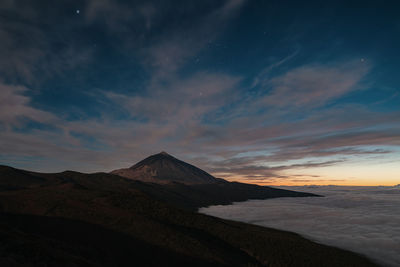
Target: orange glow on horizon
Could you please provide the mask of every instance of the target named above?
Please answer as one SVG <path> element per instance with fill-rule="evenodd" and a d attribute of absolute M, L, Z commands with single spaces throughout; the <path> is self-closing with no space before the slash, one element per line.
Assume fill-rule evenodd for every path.
<path fill-rule="evenodd" d="M 321 181 L 311 182 L 288 182 L 283 180 L 274 182 L 267 182 L 264 180 L 252 180 L 236 178 L 223 178 L 225 179 L 232 182 L 239 182 L 243 183 L 254 184 L 264 186 L 308 186 L 312 185 L 323 186 L 331 185 L 342 186 L 394 186 L 398 184 L 389 182 L 385 183 L 373 181 L 353 181 L 333 182 L 328 180 L 325 182 Z"/>
<path fill-rule="evenodd" d="M 251 180 L 237 177 L 237 178 L 230 177 L 222 178 L 231 182 L 237 182 L 267 186 L 306 186 L 313 185 L 324 186 L 328 185 L 347 186 L 394 186 L 400 183 L 400 181 L 393 182 L 391 181 L 381 181 L 359 180 L 353 180 L 336 182 L 328 179 L 324 182 L 322 179 L 314 181 L 306 181 L 308 182 L 300 181 L 288 181 L 281 178 L 276 178 L 280 180 L 273 181 L 259 180 Z M 274 177 L 270 179 L 275 179 Z"/>
<path fill-rule="evenodd" d="M 234 181 L 252 184 L 275 186 L 292 186 L 315 185 L 327 185 L 350 186 L 392 186 L 400 184 L 400 164 L 397 162 L 385 162 L 387 163 L 363 164 L 346 164 L 324 167 L 300 169 L 293 169 L 281 172 L 275 177 L 263 178 L 261 174 L 259 179 L 257 179 L 257 174 L 254 174 L 255 177 L 251 179 L 238 175 L 232 175 L 225 173 L 215 174 L 216 177 L 220 177 L 230 181 Z"/>

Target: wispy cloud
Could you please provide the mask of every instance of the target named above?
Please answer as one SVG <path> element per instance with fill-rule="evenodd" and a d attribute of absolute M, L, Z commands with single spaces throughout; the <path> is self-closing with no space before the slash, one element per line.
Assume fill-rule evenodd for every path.
<path fill-rule="evenodd" d="M 234 96 L 235 89 L 238 85 L 240 78 L 228 75 L 203 72 L 199 72 L 185 79 L 179 79 L 171 80 L 168 84 L 161 87 L 150 87 L 144 95 L 140 96 L 131 96 L 109 92 L 105 92 L 107 97 L 116 104 L 121 105 L 134 117 L 162 123 L 169 122 L 173 124 L 201 120 L 204 115 L 228 103 Z"/>
<path fill-rule="evenodd" d="M 157 36 L 155 41 L 143 50 L 142 54 L 144 63 L 150 67 L 153 72 L 153 79 L 157 80 L 170 77 L 190 59 L 194 57 L 198 52 L 207 47 L 207 44 L 214 41 L 225 27 L 230 20 L 245 2 L 244 0 L 227 0 L 219 7 L 201 15 L 202 16 L 194 17 L 182 25 L 182 21 L 179 26 L 172 29 L 167 29 L 164 33 Z"/>
<path fill-rule="evenodd" d="M 302 66 L 289 71 L 279 76 L 268 79 L 261 84 L 267 91 L 267 95 L 263 98 L 262 103 L 268 106 L 291 108 L 313 108 L 325 105 L 329 101 L 336 99 L 352 91 L 360 88 L 360 81 L 368 71 L 370 67 L 366 63 L 358 61 L 339 63 L 332 65 L 312 65 Z"/>
<path fill-rule="evenodd" d="M 48 112 L 32 107 L 30 101 L 32 100 L 27 96 L 23 94 L 27 93 L 28 89 L 22 86 L 18 86 L 8 85 L 0 83 L 0 123 L 1 123 L 9 127 L 19 125 L 17 124 L 22 124 L 24 119 L 27 119 L 42 123 L 52 123 L 57 117 Z"/>
<path fill-rule="evenodd" d="M 68 25 L 72 28 L 78 28 L 79 26 L 72 16 L 61 15 L 56 11 L 51 10 L 51 5 L 39 9 L 34 5 L 26 1 L 2 1 L 0 8 L 0 74 L 2 78 L 14 83 L 33 84 L 52 77 L 56 74 L 60 75 L 63 71 L 68 70 L 89 61 L 91 57 L 91 48 L 83 46 L 75 39 L 66 39 L 64 35 L 68 30 L 64 25 Z M 45 17 L 40 13 L 46 13 Z M 60 24 L 56 22 L 60 20 Z"/>
<path fill-rule="evenodd" d="M 99 0 L 88 0 L 79 10 L 85 18 L 86 22 L 89 24 L 97 23 L 104 24 L 106 28 L 114 38 L 118 38 L 122 35 L 131 34 L 132 26 L 132 22 L 134 22 L 136 30 L 141 28 L 145 31 L 151 30 L 153 22 L 153 20 L 156 20 L 160 10 L 164 8 L 162 3 L 156 3 L 156 1 L 138 1 L 128 3 L 121 1 Z"/>
<path fill-rule="evenodd" d="M 263 180 L 273 178 L 290 178 L 286 175 L 282 175 L 282 171 L 286 170 L 299 169 L 303 169 L 321 167 L 331 166 L 344 161 L 342 160 L 338 160 L 319 162 L 308 162 L 300 164 L 283 165 L 275 166 L 266 166 L 267 161 L 266 157 L 258 156 L 259 157 L 248 158 L 244 157 L 240 158 L 235 158 L 231 160 L 228 160 L 212 162 L 212 166 L 211 171 L 217 175 L 220 174 L 226 178 L 242 177 L 246 180 Z"/>

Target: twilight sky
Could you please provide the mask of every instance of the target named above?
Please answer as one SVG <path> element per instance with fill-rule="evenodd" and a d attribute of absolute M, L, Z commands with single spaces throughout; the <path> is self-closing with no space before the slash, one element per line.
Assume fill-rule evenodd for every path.
<path fill-rule="evenodd" d="M 266 185 L 299 184 L 391 185 L 400 183 L 400 27 L 399 4 L 389 1 L 314 1 L 209 0 L 195 1 L 113 1 L 109 0 L 59 1 L 1 0 L 0 6 L 0 164 L 38 171 L 53 172 L 68 169 L 87 172 L 104 171 L 130 166 L 145 157 L 164 150 L 219 177 Z"/>

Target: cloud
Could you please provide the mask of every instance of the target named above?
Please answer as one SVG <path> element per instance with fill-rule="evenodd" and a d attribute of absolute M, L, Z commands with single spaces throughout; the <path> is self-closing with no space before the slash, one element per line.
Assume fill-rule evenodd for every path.
<path fill-rule="evenodd" d="M 283 187 L 286 189 L 306 191 L 327 196 L 323 198 L 283 198 L 264 200 L 252 200 L 227 206 L 215 206 L 199 209 L 202 213 L 227 219 L 240 221 L 295 232 L 300 234 L 307 238 L 321 243 L 339 247 L 363 254 L 381 264 L 388 266 L 398 266 L 400 262 L 400 249 L 398 245 L 400 241 L 400 215 L 397 211 L 400 204 L 398 196 L 400 190 L 393 187 L 344 187 L 325 186 L 312 188 L 302 187 Z"/>
<path fill-rule="evenodd" d="M 147 93 L 141 96 L 132 96 L 108 92 L 104 92 L 107 97 L 116 104 L 120 105 L 126 109 L 133 117 L 137 117 L 155 122 L 163 123 L 168 122 L 172 124 L 179 124 L 189 121 L 198 121 L 209 112 L 211 112 L 229 102 L 235 96 L 235 90 L 241 78 L 224 74 L 219 74 L 203 72 L 198 72 L 187 78 L 177 79 L 170 81 L 167 85 L 149 88 Z"/>
<path fill-rule="evenodd" d="M 344 161 L 342 160 L 336 160 L 320 162 L 308 162 L 300 164 L 293 164 L 274 166 L 267 166 L 265 165 L 268 161 L 265 156 L 260 156 L 256 157 L 250 157 L 234 158 L 230 160 L 218 161 L 210 162 L 208 166 L 209 170 L 217 176 L 228 178 L 235 177 L 241 177 L 245 180 L 254 180 L 261 181 L 266 179 L 275 178 L 283 178 L 281 179 L 293 178 L 292 176 L 282 175 L 282 171 L 296 169 L 302 169 L 331 166 Z"/>
<path fill-rule="evenodd" d="M 18 22 L 10 23 L 2 22 L 0 28 L 0 38 L 2 41 L 0 44 L 0 58 L 2 59 L 0 65 L 0 72 L 3 77 L 10 77 L 14 79 L 19 78 L 23 78 L 26 80 L 32 80 L 34 77 L 35 66 L 38 60 L 44 57 L 47 46 L 44 35 L 41 31 L 30 25 L 26 25 Z M 24 41 L 29 39 L 32 45 L 26 46 Z"/>
<path fill-rule="evenodd" d="M 179 23 L 179 27 L 170 28 L 166 28 L 163 34 L 156 36 L 148 46 L 142 51 L 143 61 L 153 72 L 153 79 L 157 80 L 167 78 L 172 75 L 177 71 L 191 58 L 192 58 L 208 45 L 209 43 L 214 41 L 227 25 L 227 23 L 236 13 L 245 2 L 244 0 L 225 0 L 222 5 L 207 12 L 203 12 L 200 16 L 196 13 L 200 10 L 199 6 L 185 6 L 184 21 Z M 192 10 L 193 15 L 189 21 L 187 19 Z M 179 16 L 180 12 L 174 10 L 175 16 Z"/>
<path fill-rule="evenodd" d="M 17 167 L 22 165 L 27 169 L 35 171 L 54 172 L 58 172 L 69 169 L 73 170 L 93 172 L 98 171 L 100 166 L 108 167 L 113 156 L 106 150 L 93 149 L 87 147 L 77 139 L 70 137 L 68 132 L 64 133 L 59 131 L 54 132 L 35 130 L 28 133 L 9 131 L 0 131 L 0 149 L 2 152 L 0 155 L 0 164 L 11 164 Z M 77 162 L 84 162 L 84 166 L 77 166 Z M 28 161 L 23 159 L 29 159 Z"/>
<path fill-rule="evenodd" d="M 0 82 L 0 122 L 8 126 L 14 126 L 22 123 L 21 120 L 25 119 L 29 119 L 37 122 L 44 123 L 50 123 L 57 119 L 53 114 L 48 112 L 35 108 L 31 106 L 31 101 L 30 97 L 26 96 L 28 89 L 22 86 L 17 86 L 2 84 Z"/>
<path fill-rule="evenodd" d="M 87 0 L 84 9 L 80 11 L 84 16 L 87 25 L 104 25 L 105 33 L 112 39 L 116 39 L 110 44 L 128 56 L 134 54 L 140 61 L 153 80 L 166 79 L 173 75 L 201 50 L 207 47 L 209 43 L 214 41 L 244 4 L 245 0 L 204 1 L 196 3 L 188 2 L 184 4 L 174 1 L 137 1 L 129 4 L 123 1 L 97 0 Z"/>
<path fill-rule="evenodd" d="M 315 64 L 298 67 L 287 72 L 282 75 L 265 80 L 261 85 L 269 91 L 262 102 L 264 105 L 276 107 L 313 108 L 325 105 L 326 103 L 344 95 L 358 88 L 360 80 L 368 73 L 370 66 L 358 61 L 350 62 L 339 63 L 332 65 L 321 65 Z"/>
<path fill-rule="evenodd" d="M 116 37 L 123 35 L 130 34 L 133 26 L 137 30 L 141 29 L 145 31 L 151 30 L 153 22 L 158 14 L 162 4 L 155 1 L 137 1 L 134 3 L 127 4 L 122 1 L 98 0 L 88 0 L 82 11 L 88 24 L 99 23 L 104 24 L 109 32 Z"/>
<path fill-rule="evenodd" d="M 28 138 L 32 133 L 25 134 L 25 138 L 34 148 L 39 142 L 49 158 L 56 156 L 70 161 L 80 153 L 79 146 L 83 147 L 81 154 L 100 169 L 107 165 L 111 168 L 124 167 L 124 163 L 129 165 L 152 152 L 156 153 L 163 149 L 184 157 L 196 151 L 197 155 L 208 155 L 208 160 L 194 158 L 192 162 L 221 177 L 239 177 L 262 180 L 275 178 L 288 179 L 293 176 L 284 175 L 284 170 L 309 167 L 320 167 L 339 163 L 342 161 L 331 161 L 329 157 L 341 155 L 381 155 L 390 154 L 391 150 L 375 148 L 371 149 L 362 147 L 368 145 L 397 145 L 399 133 L 393 127 L 366 131 L 359 130 L 370 126 L 389 125 L 395 116 L 384 114 L 371 116 L 369 120 L 364 120 L 364 116 L 370 116 L 370 112 L 353 112 L 353 117 L 344 124 L 342 114 L 333 112 L 328 116 L 322 112 L 317 116 L 312 116 L 300 121 L 279 123 L 279 116 L 270 118 L 271 125 L 258 125 L 257 120 L 263 120 L 263 116 L 225 122 L 223 126 L 207 123 L 206 119 L 209 115 L 215 120 L 221 115 L 220 110 L 241 97 L 239 88 L 241 78 L 229 75 L 204 72 L 199 72 L 184 79 L 176 79 L 160 88 L 150 86 L 148 91 L 140 95 L 132 95 L 120 94 L 103 91 L 106 108 L 102 118 L 73 121 L 66 121 L 31 106 L 30 98 L 26 96 L 27 88 L 5 86 L 3 97 L 5 103 L 13 103 L 13 108 L 19 115 L 11 116 L 5 104 L 2 114 L 3 120 L 10 124 L 17 122 L 19 117 L 25 116 L 43 123 L 50 122 L 64 134 L 49 138 L 44 131 L 36 133 L 35 139 Z M 20 148 L 9 150 L 22 155 L 35 154 L 28 144 L 15 141 L 8 136 L 3 138 L 4 142 L 20 144 Z M 88 137 L 110 150 L 100 152 L 74 133 Z M 116 119 L 109 107 L 125 111 L 131 118 Z M 76 151 L 69 156 L 57 146 L 76 146 Z M 301 159 L 305 164 L 281 164 L 286 161 Z M 259 156 L 239 156 L 245 152 L 258 152 Z M 320 157 L 320 163 L 306 158 Z M 273 167 L 266 167 L 272 162 L 279 162 Z M 97 170 L 94 166 L 89 170 Z M 328 121 L 322 118 L 330 117 Z"/>
<path fill-rule="evenodd" d="M 46 152 L 40 156 L 51 158 L 58 157 L 65 162 L 73 162 L 80 154 L 90 162 L 88 168 L 77 165 L 76 169 L 85 171 L 94 170 L 106 170 L 105 166 L 112 168 L 124 167 L 150 154 L 164 150 L 183 158 L 194 158 L 191 162 L 220 177 L 261 181 L 265 182 L 292 179 L 293 176 L 285 174 L 287 170 L 328 166 L 352 160 L 349 156 L 388 155 L 393 152 L 387 148 L 369 148 L 369 146 L 398 146 L 399 128 L 393 123 L 398 116 L 397 112 L 387 113 L 370 112 L 362 106 L 346 105 L 334 106 L 326 110 L 316 112 L 304 112 L 299 120 L 286 120 L 287 111 L 252 113 L 252 105 L 257 106 L 259 102 L 257 97 L 243 101 L 242 78 L 224 73 L 197 71 L 183 77 L 171 76 L 167 81 L 151 83 L 142 92 L 126 93 L 105 90 L 93 95 L 98 101 L 98 108 L 104 110 L 99 118 L 89 118 L 69 121 L 32 106 L 27 87 L 4 85 L 2 100 L 5 104 L 1 111 L 2 122 L 13 126 L 24 117 L 42 123 L 50 123 L 56 132 L 37 131 L 18 135 L 21 139 L 25 138 L 26 142 L 18 142 L 9 134 L 3 136 L 3 141 L 17 144 L 15 150 L 9 147 L 4 150 L 14 155 L 34 155 L 37 144 L 41 144 L 41 150 Z M 73 153 L 58 153 L 73 146 Z M 240 112 L 241 116 L 231 115 L 243 109 L 250 112 Z M 251 156 L 241 156 L 241 153 L 250 153 Z M 287 163 L 291 160 L 301 160 L 296 163 Z M 351 117 L 346 116 L 349 112 L 353 113 Z M 207 155 L 206 159 L 198 157 Z"/>
<path fill-rule="evenodd" d="M 341 179 L 292 179 L 291 182 L 298 182 L 309 183 L 326 182 L 335 182 L 333 183 L 340 182 L 344 182 L 347 180 Z M 319 177 L 321 176 L 309 175 L 312 177 Z"/>
<path fill-rule="evenodd" d="M 42 81 L 55 75 L 60 75 L 64 71 L 73 68 L 90 60 L 92 51 L 90 47 L 85 47 L 77 40 L 73 38 L 66 39 L 66 33 L 71 36 L 72 28 L 80 27 L 72 17 L 60 12 L 60 6 L 48 5 L 44 6 L 38 3 L 33 4 L 29 1 L 5 1 L 0 8 L 3 15 L 0 18 L 0 73 L 2 80 L 6 80 L 13 83 L 30 84 L 37 84 L 38 81 Z"/>

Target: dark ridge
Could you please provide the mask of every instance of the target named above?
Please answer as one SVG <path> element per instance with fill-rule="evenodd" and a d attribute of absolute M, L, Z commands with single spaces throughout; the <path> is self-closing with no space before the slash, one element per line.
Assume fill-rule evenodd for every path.
<path fill-rule="evenodd" d="M 240 185 L 240 189 L 227 189 L 240 183 L 226 183 L 223 189 L 208 188 L 204 185 L 188 185 L 177 183 L 167 185 L 144 183 L 105 173 L 87 174 L 75 172 L 67 172 L 55 174 L 33 174 L 45 180 L 32 179 L 41 186 L 31 186 L 21 190 L 0 191 L 0 212 L 16 214 L 35 215 L 39 217 L 0 217 L 0 266 L 85 266 L 118 266 L 118 264 L 109 263 L 109 259 L 121 257 L 115 260 L 121 266 L 171 265 L 175 266 L 183 264 L 188 265 L 263 266 L 376 266 L 361 255 L 309 241 L 296 234 L 247 224 L 224 220 L 177 208 L 180 202 L 191 202 L 191 206 L 203 205 L 209 197 L 213 201 L 228 201 L 243 190 L 249 192 L 254 189 Z M 119 256 L 118 251 L 113 251 L 113 246 L 121 249 L 123 255 Z M 57 217 L 56 221 L 49 221 L 49 217 Z M 2 173 L 0 181 L 7 182 Z M 78 221 L 74 223 L 63 219 Z M 223 195 L 223 191 L 232 191 Z M 154 254 L 147 253 L 154 249 Z M 126 258 L 128 264 L 124 265 Z"/>
<path fill-rule="evenodd" d="M 137 186 L 142 191 L 157 199 L 186 210 L 197 211 L 199 208 L 214 205 L 228 205 L 234 202 L 245 201 L 251 199 L 264 199 L 282 197 L 322 197 L 318 195 L 310 193 L 299 192 L 263 186 L 233 182 L 229 182 L 222 179 L 212 184 L 203 184 L 189 185 L 175 182 L 163 185 L 152 183 L 145 183 L 137 182 Z"/>
<path fill-rule="evenodd" d="M 2 166 L 0 169 L 0 191 L 20 190 L 35 187 L 51 186 L 63 188 L 68 191 L 71 188 L 85 190 L 89 188 L 103 190 L 107 188 L 115 190 L 121 190 L 125 186 L 131 187 L 141 191 L 158 200 L 186 210 L 195 211 L 199 208 L 212 205 L 225 205 L 240 201 L 245 201 L 249 199 L 264 199 L 280 197 L 314 197 L 318 195 L 275 188 L 235 182 L 229 182 L 222 179 L 214 178 L 214 183 L 208 183 L 190 184 L 173 181 L 165 184 L 141 182 L 141 180 L 127 179 L 118 175 L 103 173 L 86 174 L 73 171 L 66 171 L 59 173 L 38 173 L 15 169 L 10 167 Z M 147 160 L 152 161 L 156 158 L 165 156 L 158 154 L 141 161 Z M 177 161 L 185 163 L 174 158 Z"/>
<path fill-rule="evenodd" d="M 0 191 L 9 190 L 17 190 L 34 186 L 38 186 L 47 182 L 47 180 L 39 175 L 35 173 L 10 167 L 8 166 L 0 165 Z"/>

